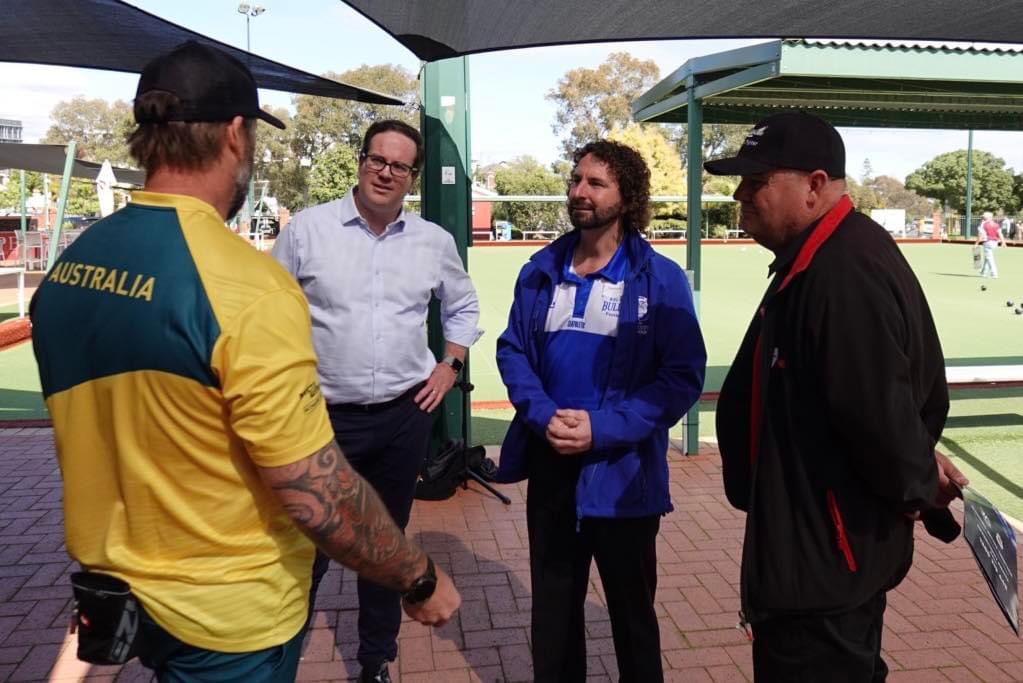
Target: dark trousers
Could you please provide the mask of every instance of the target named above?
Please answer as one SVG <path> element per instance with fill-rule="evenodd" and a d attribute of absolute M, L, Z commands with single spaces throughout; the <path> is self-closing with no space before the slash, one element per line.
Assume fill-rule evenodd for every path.
<path fill-rule="evenodd" d="M 660 519 L 658 515 L 639 518 L 587 518 L 576 524 L 575 488 L 581 466 L 578 456 L 561 456 L 541 445 L 531 454 L 527 502 L 527 512 L 532 594 L 532 636 L 534 679 L 537 683 L 574 683 L 586 680 L 586 638 L 584 612 L 591 560 L 595 560 L 606 597 L 621 682 L 654 683 L 663 681 L 658 622 L 653 605 L 656 587 L 656 540 Z"/>
<path fill-rule="evenodd" d="M 328 412 L 337 442 L 348 461 L 376 490 L 396 524 L 404 531 L 409 519 L 416 480 L 427 451 L 433 415 L 420 410 L 410 396 L 382 410 L 370 412 L 328 405 Z M 400 594 L 359 577 L 357 581 L 359 604 L 358 628 L 360 641 L 357 658 L 364 668 L 374 668 L 397 657 L 397 638 L 401 620 Z M 318 551 L 314 562 L 310 604 L 310 611 L 314 607 L 317 588 L 329 565 L 329 558 Z"/>
<path fill-rule="evenodd" d="M 886 594 L 882 591 L 860 607 L 837 615 L 797 615 L 774 618 L 753 626 L 753 660 L 755 680 L 776 683 L 884 683 L 889 670 L 880 655 L 883 615 L 886 604 Z"/>

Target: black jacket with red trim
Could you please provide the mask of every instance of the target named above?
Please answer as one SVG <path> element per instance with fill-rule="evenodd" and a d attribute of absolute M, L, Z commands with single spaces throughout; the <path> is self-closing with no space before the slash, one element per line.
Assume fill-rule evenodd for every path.
<path fill-rule="evenodd" d="M 741 581 L 744 613 L 751 624 L 779 614 L 840 612 L 860 605 L 881 590 L 891 589 L 903 579 L 913 560 L 913 525 L 904 513 L 929 508 L 937 493 L 937 470 L 933 452 L 949 410 L 943 355 L 925 295 L 897 245 L 881 226 L 855 211 L 846 196 L 835 208 L 802 235 L 798 253 L 787 263 L 780 263 L 723 384 L 717 408 L 717 429 L 726 494 L 732 505 L 747 512 Z"/>

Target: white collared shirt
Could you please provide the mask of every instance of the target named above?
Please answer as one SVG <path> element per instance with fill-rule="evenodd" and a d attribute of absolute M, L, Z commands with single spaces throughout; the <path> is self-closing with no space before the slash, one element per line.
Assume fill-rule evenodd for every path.
<path fill-rule="evenodd" d="M 376 403 L 393 399 L 429 376 L 437 361 L 427 344 L 426 321 L 431 294 L 440 299 L 441 321 L 445 340 L 469 348 L 480 336 L 478 299 L 460 258 L 452 235 L 439 226 L 405 210 L 378 237 L 359 214 L 351 189 L 342 199 L 300 211 L 280 233 L 271 254 L 297 279 L 309 302 L 321 388 L 328 403 Z"/>

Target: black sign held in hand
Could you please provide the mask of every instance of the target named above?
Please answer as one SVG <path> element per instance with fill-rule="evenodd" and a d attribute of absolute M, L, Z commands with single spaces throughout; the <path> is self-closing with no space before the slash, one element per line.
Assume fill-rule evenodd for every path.
<path fill-rule="evenodd" d="M 1015 533 L 996 508 L 984 497 L 968 487 L 964 489 L 965 517 L 965 536 L 997 603 L 1017 635 L 1020 635 L 1017 560 L 1017 549 Z"/>

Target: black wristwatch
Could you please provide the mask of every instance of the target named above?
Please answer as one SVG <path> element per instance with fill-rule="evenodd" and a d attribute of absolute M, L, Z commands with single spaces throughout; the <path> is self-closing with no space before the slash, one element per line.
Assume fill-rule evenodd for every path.
<path fill-rule="evenodd" d="M 448 365 L 455 371 L 456 375 L 460 373 L 460 372 L 464 366 L 463 362 L 454 356 L 449 354 L 444 357 L 441 362 Z"/>
<path fill-rule="evenodd" d="M 436 569 L 432 558 L 427 557 L 428 561 L 425 573 L 415 580 L 409 590 L 402 594 L 402 598 L 406 603 L 414 605 L 419 604 L 426 601 L 434 594 L 437 583 Z"/>

